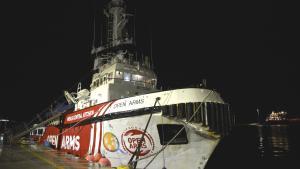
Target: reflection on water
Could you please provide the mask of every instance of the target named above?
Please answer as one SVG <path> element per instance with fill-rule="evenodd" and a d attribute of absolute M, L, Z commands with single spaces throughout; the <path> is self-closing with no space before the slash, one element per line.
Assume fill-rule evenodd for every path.
<path fill-rule="evenodd" d="M 268 157 L 272 156 L 273 157 L 280 157 L 287 156 L 289 151 L 290 146 L 289 148 L 290 142 L 289 144 L 288 130 L 288 126 L 286 125 L 271 125 L 267 126 L 259 126 L 257 127 L 258 131 L 259 144 L 258 145 L 259 154 L 262 158 L 267 156 Z"/>
<path fill-rule="evenodd" d="M 240 169 L 246 168 L 261 169 L 265 169 L 269 168 L 274 169 L 300 169 L 300 160 L 299 156 L 300 152 L 300 136 L 299 138 L 300 125 L 258 125 L 252 124 L 250 125 L 240 125 L 235 127 L 230 135 L 224 138 L 217 147 L 209 161 L 205 169 L 217 169 L 221 168 Z"/>
<path fill-rule="evenodd" d="M 1 158 L 2 151 L 2 147 L 3 147 L 1 143 L 0 146 L 0 156 Z"/>

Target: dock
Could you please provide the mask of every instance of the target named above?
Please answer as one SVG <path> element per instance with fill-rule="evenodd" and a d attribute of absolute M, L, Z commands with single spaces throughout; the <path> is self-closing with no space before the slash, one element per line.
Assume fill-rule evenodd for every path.
<path fill-rule="evenodd" d="M 41 145 L 37 145 L 33 144 L 34 145 L 0 145 L 0 168 L 11 169 L 42 169 L 40 168 L 47 169 L 113 169 L 111 168 L 106 168 L 102 167 L 97 163 L 93 163 L 70 154 L 63 152 L 57 151 Z"/>

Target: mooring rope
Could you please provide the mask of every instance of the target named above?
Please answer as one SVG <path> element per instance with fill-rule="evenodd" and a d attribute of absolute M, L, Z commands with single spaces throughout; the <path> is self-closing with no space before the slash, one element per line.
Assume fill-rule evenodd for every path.
<path fill-rule="evenodd" d="M 134 161 L 131 162 L 137 162 L 143 160 L 144 160 L 153 156 L 154 156 L 147 164 L 143 169 L 146 169 L 153 161 L 169 144 L 173 142 L 176 137 L 183 131 L 184 128 L 185 130 L 185 126 L 184 126 L 171 138 L 173 139 L 170 139 L 168 143 L 161 148 L 158 152 L 154 153 L 153 154 L 143 158 L 138 159 Z M 188 123 L 192 120 L 204 102 L 210 95 L 212 92 L 213 94 L 213 90 L 211 90 L 208 94 L 203 100 L 201 103 L 194 112 L 193 114 L 187 122 Z"/>

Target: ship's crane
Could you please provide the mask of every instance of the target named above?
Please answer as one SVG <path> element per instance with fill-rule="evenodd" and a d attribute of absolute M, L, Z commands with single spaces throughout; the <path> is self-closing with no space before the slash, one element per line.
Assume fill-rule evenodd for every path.
<path fill-rule="evenodd" d="M 79 101 L 88 99 L 89 97 L 89 90 L 85 89 L 81 89 L 81 83 L 79 83 L 77 89 L 77 93 L 69 93 L 68 91 L 64 91 L 64 95 L 68 103 L 70 104 L 72 103 L 77 104 Z"/>
<path fill-rule="evenodd" d="M 70 93 L 68 91 L 64 91 L 64 94 L 66 99 L 69 104 L 73 103 L 76 104 L 77 102 L 74 96 Z"/>

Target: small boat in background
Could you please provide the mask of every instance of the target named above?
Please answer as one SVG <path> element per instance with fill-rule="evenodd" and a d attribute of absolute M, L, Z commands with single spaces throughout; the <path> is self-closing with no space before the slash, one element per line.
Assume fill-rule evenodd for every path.
<path fill-rule="evenodd" d="M 263 123 L 268 124 L 274 125 L 283 124 L 300 124 L 300 119 L 299 115 L 297 116 L 298 115 L 293 115 L 289 114 L 285 111 L 273 111 L 265 118 L 265 122 Z"/>
<path fill-rule="evenodd" d="M 287 112 L 283 111 L 277 111 L 279 112 L 271 111 L 273 112 L 269 114 L 266 118 L 265 122 L 268 124 L 284 124 L 288 123 Z"/>
<path fill-rule="evenodd" d="M 286 124 L 288 123 L 287 112 L 285 111 L 281 111 L 275 112 L 277 111 L 272 111 L 266 118 L 265 120 L 266 124 Z"/>

